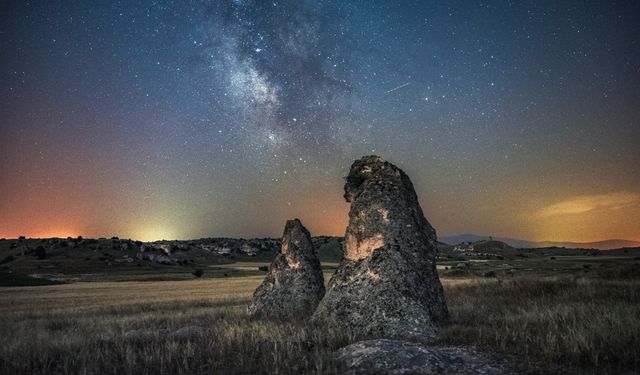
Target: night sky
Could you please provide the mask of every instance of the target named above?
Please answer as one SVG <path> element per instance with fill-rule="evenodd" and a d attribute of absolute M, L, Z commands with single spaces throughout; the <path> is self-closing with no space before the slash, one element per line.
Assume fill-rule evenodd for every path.
<path fill-rule="evenodd" d="M 592 241 L 613 238 L 640 240 L 640 3 L 636 1 L 276 1 L 3 1 L 0 10 L 0 237 L 117 236 L 146 240 L 222 236 L 280 236 L 286 219 L 299 217 L 314 235 L 343 235 L 349 206 L 342 197 L 342 186 L 352 160 L 375 153 L 403 168 L 414 182 L 425 214 L 440 235 L 470 233 L 538 240 Z"/>

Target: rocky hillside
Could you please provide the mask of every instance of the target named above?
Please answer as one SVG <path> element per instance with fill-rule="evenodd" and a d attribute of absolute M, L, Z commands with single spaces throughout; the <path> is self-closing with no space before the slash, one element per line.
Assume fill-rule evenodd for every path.
<path fill-rule="evenodd" d="M 280 239 L 263 238 L 257 239 L 211 238 L 184 241 L 168 241 L 142 242 L 129 239 L 111 238 L 89 239 L 78 237 L 72 238 L 29 239 L 0 239 L 0 270 L 52 280 L 103 279 L 111 275 L 128 275 L 137 279 L 156 278 L 158 274 L 167 274 L 178 273 L 187 277 L 193 277 L 191 273 L 205 270 L 207 276 L 212 277 L 212 266 L 221 277 L 236 274 L 216 267 L 236 262 L 272 262 L 280 246 Z M 336 237 L 317 237 L 312 240 L 322 262 L 338 262 L 341 255 L 341 239 Z"/>

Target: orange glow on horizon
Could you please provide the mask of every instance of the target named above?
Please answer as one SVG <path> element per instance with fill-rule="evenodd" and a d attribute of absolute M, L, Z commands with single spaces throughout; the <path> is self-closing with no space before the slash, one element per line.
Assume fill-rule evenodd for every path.
<path fill-rule="evenodd" d="M 47 229 L 31 231 L 27 231 L 23 233 L 16 233 L 0 232 L 0 238 L 11 239 L 16 239 L 22 236 L 33 239 L 52 238 L 64 238 L 71 237 L 75 238 L 79 236 L 83 236 L 81 231 L 74 229 L 70 229 L 66 228 L 62 229 L 58 228 L 59 229 Z"/>

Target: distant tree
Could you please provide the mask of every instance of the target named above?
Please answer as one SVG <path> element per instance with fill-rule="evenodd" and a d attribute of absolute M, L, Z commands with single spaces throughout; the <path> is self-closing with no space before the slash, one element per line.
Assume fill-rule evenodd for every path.
<path fill-rule="evenodd" d="M 192 273 L 195 277 L 199 278 L 203 276 L 204 272 L 202 269 L 197 269 L 192 272 Z"/>
<path fill-rule="evenodd" d="M 47 254 L 45 248 L 41 245 L 35 248 L 35 254 L 38 259 L 43 259 L 47 258 Z"/>

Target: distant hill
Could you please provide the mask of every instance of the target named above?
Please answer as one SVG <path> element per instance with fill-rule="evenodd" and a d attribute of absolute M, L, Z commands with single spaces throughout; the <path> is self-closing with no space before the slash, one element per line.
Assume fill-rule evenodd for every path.
<path fill-rule="evenodd" d="M 511 246 L 504 242 L 493 240 L 482 240 L 469 244 L 468 242 L 454 246 L 439 246 L 439 255 L 441 258 L 454 259 L 458 259 L 462 260 L 467 259 L 500 259 L 511 258 L 519 255 L 522 251 Z"/>
<path fill-rule="evenodd" d="M 313 237 L 312 242 L 316 250 L 318 256 L 321 262 L 333 262 L 337 263 L 341 261 L 342 257 L 342 237 L 331 237 L 323 236 L 321 237 Z"/>
<path fill-rule="evenodd" d="M 467 242 L 475 242 L 492 239 L 503 242 L 513 247 L 520 248 L 536 248 L 553 247 L 580 248 L 589 248 L 603 250 L 616 249 L 628 247 L 640 247 L 640 242 L 627 240 L 615 239 L 593 242 L 587 242 L 583 243 L 575 242 L 547 241 L 538 242 L 509 238 L 484 236 L 472 234 L 459 234 L 461 235 L 443 236 L 438 239 L 443 242 L 452 245 Z"/>
<path fill-rule="evenodd" d="M 459 234 L 461 235 L 456 235 L 439 237 L 439 240 L 445 243 L 453 245 L 465 242 L 470 242 L 474 243 L 479 241 L 494 240 L 498 241 L 503 242 L 513 247 L 520 248 L 531 248 L 538 247 L 535 242 L 510 238 L 496 237 L 484 236 L 472 234 Z"/>
<path fill-rule="evenodd" d="M 501 241 L 491 240 L 484 240 L 486 241 L 481 241 L 474 243 L 474 250 L 481 252 L 488 252 L 496 250 L 514 250 L 514 248 L 506 243 Z"/>
<path fill-rule="evenodd" d="M 612 239 L 610 240 L 601 241 L 595 242 L 584 243 L 572 242 L 557 242 L 551 241 L 537 242 L 538 246 L 536 247 L 552 247 L 550 246 L 573 248 L 590 248 L 602 250 L 606 250 L 640 246 L 640 242 L 636 241 L 625 240 L 619 239 Z"/>

